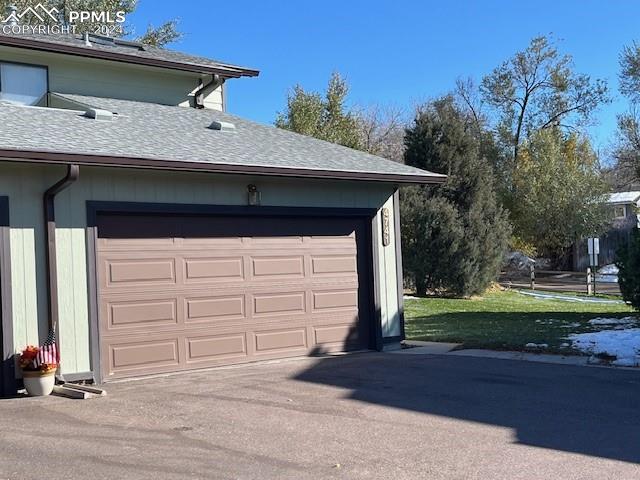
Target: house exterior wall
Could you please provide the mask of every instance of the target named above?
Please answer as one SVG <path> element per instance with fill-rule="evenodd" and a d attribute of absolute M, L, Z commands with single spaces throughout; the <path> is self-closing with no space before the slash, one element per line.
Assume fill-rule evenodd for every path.
<path fill-rule="evenodd" d="M 602 266 L 614 263 L 617 258 L 617 253 L 619 249 L 628 245 L 631 240 L 631 232 L 640 225 L 640 219 L 638 215 L 638 205 L 631 203 L 624 204 L 626 208 L 626 214 L 624 218 L 614 218 L 614 205 L 624 205 L 620 203 L 608 205 L 611 217 L 609 229 L 599 237 L 599 246 L 600 252 L 598 258 L 599 266 Z M 588 251 L 587 239 L 581 239 L 574 248 L 575 255 L 574 256 L 573 268 L 577 271 L 585 271 L 590 265 L 590 259 Z"/>
<path fill-rule="evenodd" d="M 625 218 L 613 218 L 611 228 L 619 230 L 629 230 L 634 228 L 638 226 L 638 205 L 631 203 L 624 204 L 616 204 L 619 205 L 624 205 L 625 209 Z M 612 205 L 610 209 L 613 217 L 613 211 L 616 205 Z"/>
<path fill-rule="evenodd" d="M 7 47 L 0 47 L 0 61 L 25 63 L 49 67 L 49 90 L 55 92 L 132 100 L 170 105 L 189 106 L 193 92 L 199 87 L 200 78 L 206 84 L 210 79 L 195 73 L 157 68 L 96 59 Z M 224 110 L 222 85 L 205 97 L 205 107 L 217 110 Z"/>
<path fill-rule="evenodd" d="M 267 206 L 368 208 L 379 209 L 376 221 L 379 277 L 377 281 L 383 337 L 398 337 L 401 333 L 400 315 L 398 301 L 393 199 L 394 185 L 360 182 L 328 181 L 155 171 L 115 168 L 81 167 L 79 180 L 56 197 L 56 232 L 59 291 L 60 341 L 63 374 L 83 373 L 90 371 L 90 357 L 87 260 L 86 205 L 87 200 L 106 201 L 223 205 L 247 205 L 246 185 L 256 183 L 261 193 L 261 204 Z M 0 162 L 0 196 L 9 196 L 10 215 L 11 269 L 14 335 L 15 349 L 42 341 L 47 332 L 45 263 L 42 200 L 43 192 L 65 174 L 65 168 L 61 166 Z M 384 206 L 390 211 L 391 244 L 382 247 L 382 221 L 380 210 Z"/>

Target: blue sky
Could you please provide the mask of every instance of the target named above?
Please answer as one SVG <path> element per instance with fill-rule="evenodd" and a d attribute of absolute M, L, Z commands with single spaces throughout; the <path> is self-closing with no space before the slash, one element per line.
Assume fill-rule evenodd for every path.
<path fill-rule="evenodd" d="M 228 81 L 228 107 L 230 112 L 265 123 L 272 123 L 277 111 L 282 110 L 288 89 L 298 82 L 306 89 L 322 90 L 331 72 L 337 70 L 346 76 L 351 86 L 351 102 L 360 106 L 375 103 L 407 107 L 450 90 L 458 76 L 481 77 L 517 50 L 525 47 L 533 36 L 551 33 L 560 40 L 561 50 L 574 56 L 576 71 L 608 80 L 615 101 L 598 112 L 599 124 L 590 128 L 595 147 L 605 152 L 614 135 L 616 114 L 627 107 L 618 92 L 618 57 L 623 45 L 640 39 L 640 2 L 635 0 L 601 1 L 590 0 L 520 1 L 362 1 L 358 0 L 288 1 L 253 1 L 235 0 L 230 2 L 188 1 L 179 2 L 164 0 L 140 0 L 137 12 L 129 17 L 138 32 L 142 33 L 148 23 L 158 24 L 166 19 L 177 17 L 186 37 L 171 48 L 261 69 L 260 77 Z"/>

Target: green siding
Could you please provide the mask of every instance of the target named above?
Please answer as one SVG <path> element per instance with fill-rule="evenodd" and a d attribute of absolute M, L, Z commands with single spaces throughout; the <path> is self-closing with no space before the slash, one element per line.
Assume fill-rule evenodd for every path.
<path fill-rule="evenodd" d="M 390 243 L 386 246 L 382 246 L 380 239 L 379 253 L 380 271 L 383 272 L 381 282 L 381 302 L 383 337 L 392 337 L 400 335 L 400 314 L 398 306 L 398 290 L 396 268 L 396 253 L 393 197 L 390 197 L 382 207 L 388 209 L 390 215 L 389 222 Z M 382 222 L 380 211 L 377 216 L 377 221 L 381 232 L 382 229 Z M 380 238 L 382 238 L 382 233 L 379 234 Z"/>
<path fill-rule="evenodd" d="M 32 51 L 8 47 L 0 47 L 0 60 L 34 64 L 47 66 L 49 71 L 49 90 L 55 92 L 115 98 L 173 105 L 188 105 L 189 93 L 198 87 L 201 76 L 195 73 L 167 70 L 158 68 L 124 64 L 123 63 L 58 54 Z M 222 87 L 207 96 L 204 104 L 209 108 L 223 110 Z"/>
<path fill-rule="evenodd" d="M 86 200 L 235 205 L 246 205 L 248 184 L 255 183 L 261 192 L 263 205 L 280 206 L 339 207 L 381 208 L 385 204 L 393 215 L 392 186 L 359 182 L 341 182 L 170 172 L 91 167 L 81 167 L 79 180 L 56 197 L 60 330 L 60 343 L 63 373 L 89 372 L 90 365 L 87 281 L 86 222 Z M 11 214 L 12 294 L 14 307 L 15 341 L 16 348 L 38 341 L 38 330 L 41 338 L 46 335 L 46 309 L 42 193 L 66 173 L 64 167 L 0 162 L 0 195 L 9 195 Z M 391 336 L 399 334 L 395 262 L 395 245 L 379 246 L 380 292 L 384 336 Z M 381 222 L 378 217 L 377 228 L 381 231 Z"/>

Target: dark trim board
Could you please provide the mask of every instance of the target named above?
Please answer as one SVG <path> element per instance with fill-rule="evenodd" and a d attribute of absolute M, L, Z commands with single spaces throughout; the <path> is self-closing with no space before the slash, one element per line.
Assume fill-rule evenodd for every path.
<path fill-rule="evenodd" d="M 9 205 L 9 200 L 7 196 L 0 196 L 0 227 L 8 227 L 10 218 Z"/>
<path fill-rule="evenodd" d="M 190 204 L 180 204 L 86 201 L 87 221 L 87 249 L 90 328 L 91 364 L 94 381 L 99 383 L 103 381 L 100 362 L 99 319 L 96 245 L 98 236 L 98 218 L 99 214 L 118 215 L 179 215 L 251 217 L 259 216 L 272 217 L 289 217 L 293 218 L 324 217 L 351 218 L 364 220 L 366 224 L 364 240 L 367 269 L 366 274 L 368 278 L 367 293 L 369 307 L 366 312 L 371 323 L 369 328 L 371 348 L 381 351 L 383 347 L 380 300 L 379 291 L 380 276 L 378 260 L 377 208 L 332 208 L 298 207 L 244 206 L 233 206 Z"/>
<path fill-rule="evenodd" d="M 0 396 L 14 395 L 17 391 L 17 384 L 15 376 L 15 365 L 13 335 L 13 322 L 11 296 L 10 239 L 9 199 L 5 196 L 0 196 L 0 318 L 0 343 L 1 347 L 0 370 Z"/>
<path fill-rule="evenodd" d="M 313 207 L 283 207 L 261 206 L 216 205 L 200 204 L 179 204 L 132 202 L 119 202 L 87 201 L 87 227 L 97 227 L 97 215 L 101 213 L 176 215 L 177 214 L 211 216 L 262 216 L 303 217 L 307 216 L 326 217 L 357 217 L 370 218 L 375 217 L 377 210 L 373 208 L 335 208 Z"/>
<path fill-rule="evenodd" d="M 303 168 L 205 162 L 192 162 L 153 158 L 116 156 L 53 152 L 34 150 L 28 150 L 0 149 L 0 159 L 19 162 L 61 164 L 75 164 L 80 165 L 147 169 L 158 170 L 240 174 L 297 178 L 305 178 L 339 180 L 355 180 L 404 184 L 420 184 L 443 183 L 446 179 L 446 175 L 434 174 L 407 174 L 330 170 Z"/>

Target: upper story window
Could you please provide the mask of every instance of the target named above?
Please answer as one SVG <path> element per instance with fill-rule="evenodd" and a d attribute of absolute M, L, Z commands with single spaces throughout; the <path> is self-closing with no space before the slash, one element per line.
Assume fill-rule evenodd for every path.
<path fill-rule="evenodd" d="M 626 205 L 618 205 L 614 206 L 614 218 L 617 219 L 622 219 L 626 218 L 626 213 L 627 215 L 626 209 Z"/>
<path fill-rule="evenodd" d="M 48 91 L 47 78 L 47 69 L 44 67 L 13 63 L 4 62 L 0 62 L 0 100 L 23 105 L 36 105 L 40 104 Z"/>

